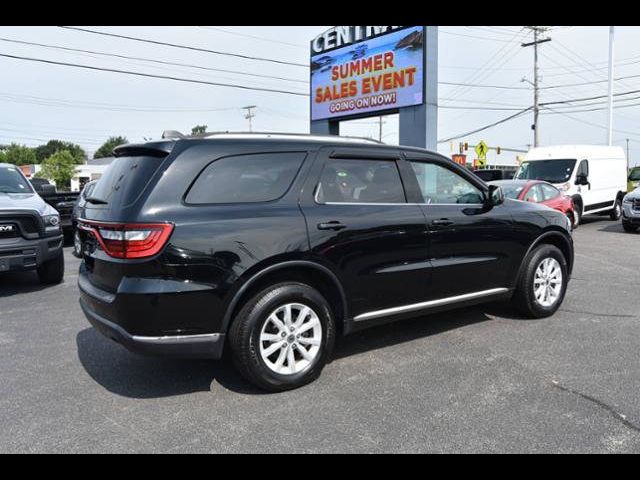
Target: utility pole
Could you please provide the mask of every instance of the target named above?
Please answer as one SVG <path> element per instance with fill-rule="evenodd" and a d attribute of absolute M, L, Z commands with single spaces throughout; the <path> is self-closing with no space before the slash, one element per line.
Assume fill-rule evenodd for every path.
<path fill-rule="evenodd" d="M 242 109 L 247 110 L 247 114 L 245 116 L 245 120 L 246 118 L 249 122 L 249 132 L 253 132 L 252 125 L 252 119 L 256 116 L 253 112 L 252 110 L 256 109 L 258 107 L 254 105 L 255 106 L 247 106 Z"/>
<path fill-rule="evenodd" d="M 382 142 L 383 134 L 383 127 L 384 121 L 382 116 L 380 116 L 379 119 L 379 141 Z"/>
<path fill-rule="evenodd" d="M 626 140 L 627 153 L 626 158 L 627 156 L 627 171 L 631 170 L 630 169 L 631 162 L 630 161 L 630 151 L 629 144 L 630 140 L 628 137 Z"/>
<path fill-rule="evenodd" d="M 534 123 L 533 127 L 534 133 L 534 147 L 539 147 L 539 93 L 540 81 L 538 59 L 538 45 L 542 43 L 550 42 L 551 38 L 544 38 L 540 39 L 540 35 L 548 30 L 544 27 L 530 26 L 528 28 L 533 31 L 534 41 L 527 43 L 522 43 L 523 48 L 534 46 L 534 108 L 533 106 L 534 114 Z"/>
<path fill-rule="evenodd" d="M 613 141 L 613 106 L 614 60 L 614 50 L 615 30 L 615 26 L 610 26 L 609 45 L 609 64 L 608 68 L 609 72 L 608 87 L 608 107 L 609 111 L 608 134 L 608 145 L 612 147 Z"/>

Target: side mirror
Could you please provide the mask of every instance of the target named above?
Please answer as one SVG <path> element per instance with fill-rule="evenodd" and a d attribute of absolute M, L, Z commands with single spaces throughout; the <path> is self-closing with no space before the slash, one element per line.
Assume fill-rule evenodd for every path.
<path fill-rule="evenodd" d="M 486 206 L 490 207 L 494 207 L 503 204 L 505 200 L 504 192 L 500 186 L 490 185 L 489 188 L 486 200 Z"/>
<path fill-rule="evenodd" d="M 587 175 L 583 174 L 581 174 L 577 176 L 576 181 L 576 185 L 584 186 L 589 185 L 589 183 Z"/>

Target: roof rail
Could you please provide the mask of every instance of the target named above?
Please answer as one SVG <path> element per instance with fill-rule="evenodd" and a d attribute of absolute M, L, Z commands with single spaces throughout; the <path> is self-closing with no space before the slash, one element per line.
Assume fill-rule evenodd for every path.
<path fill-rule="evenodd" d="M 297 133 L 275 132 L 262 132 L 220 131 L 218 132 L 207 132 L 207 133 L 184 137 L 185 138 L 208 138 L 218 136 L 230 135 L 245 136 L 272 136 L 306 138 L 321 138 L 329 140 L 336 140 L 355 141 L 379 144 L 383 145 L 385 143 L 371 138 L 350 136 L 342 136 L 315 134 Z"/>

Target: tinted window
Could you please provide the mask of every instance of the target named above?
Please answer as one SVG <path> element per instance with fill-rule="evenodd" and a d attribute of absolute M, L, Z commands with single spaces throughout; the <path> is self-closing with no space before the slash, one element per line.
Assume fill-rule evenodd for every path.
<path fill-rule="evenodd" d="M 272 201 L 282 197 L 290 187 L 307 153 L 296 152 L 290 153 L 271 153 L 244 155 L 224 158 L 218 160 L 209 165 L 199 176 L 187 195 L 186 202 L 192 204 L 209 204 L 252 203 Z"/>
<path fill-rule="evenodd" d="M 112 162 L 96 185 L 90 197 L 96 199 L 104 201 L 111 205 L 128 205 L 135 201 L 145 188 L 153 175 L 163 162 L 163 158 L 147 156 L 138 156 L 134 157 L 121 157 L 117 158 Z M 93 208 L 99 208 L 100 205 L 93 204 Z"/>
<path fill-rule="evenodd" d="M 419 184 L 424 199 L 424 203 L 429 204 L 479 204 L 483 203 L 483 196 L 480 190 L 456 173 L 444 167 L 433 163 L 411 162 Z"/>
<path fill-rule="evenodd" d="M 632 181 L 640 181 L 640 169 L 633 169 L 629 177 L 629 180 Z"/>
<path fill-rule="evenodd" d="M 526 201 L 537 203 L 538 203 L 544 200 L 542 192 L 539 184 L 536 184 L 531 187 L 528 191 L 524 199 Z"/>
<path fill-rule="evenodd" d="M 0 169 L 0 193 L 32 193 L 32 190 L 28 182 L 16 167 L 8 166 L 2 166 Z"/>
<path fill-rule="evenodd" d="M 325 165 L 317 191 L 316 200 L 321 203 L 405 203 L 406 199 L 397 166 L 394 161 L 378 161 L 330 159 Z"/>
<path fill-rule="evenodd" d="M 560 191 L 551 185 L 545 184 L 541 184 L 540 187 L 542 191 L 543 195 L 545 201 L 550 200 L 556 198 L 560 195 Z"/>
<path fill-rule="evenodd" d="M 555 159 L 551 160 L 529 161 L 522 164 L 515 178 L 521 180 L 542 180 L 551 183 L 563 183 L 569 181 L 576 164 L 576 160 Z"/>

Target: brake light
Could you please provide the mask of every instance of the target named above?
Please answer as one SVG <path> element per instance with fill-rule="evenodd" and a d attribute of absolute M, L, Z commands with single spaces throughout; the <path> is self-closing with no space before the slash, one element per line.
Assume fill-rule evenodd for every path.
<path fill-rule="evenodd" d="M 106 254 L 114 258 L 127 259 L 138 259 L 151 257 L 159 253 L 165 246 L 174 229 L 174 225 L 169 223 L 153 224 L 116 224 L 96 222 L 80 221 L 79 228 L 94 236 Z"/>

